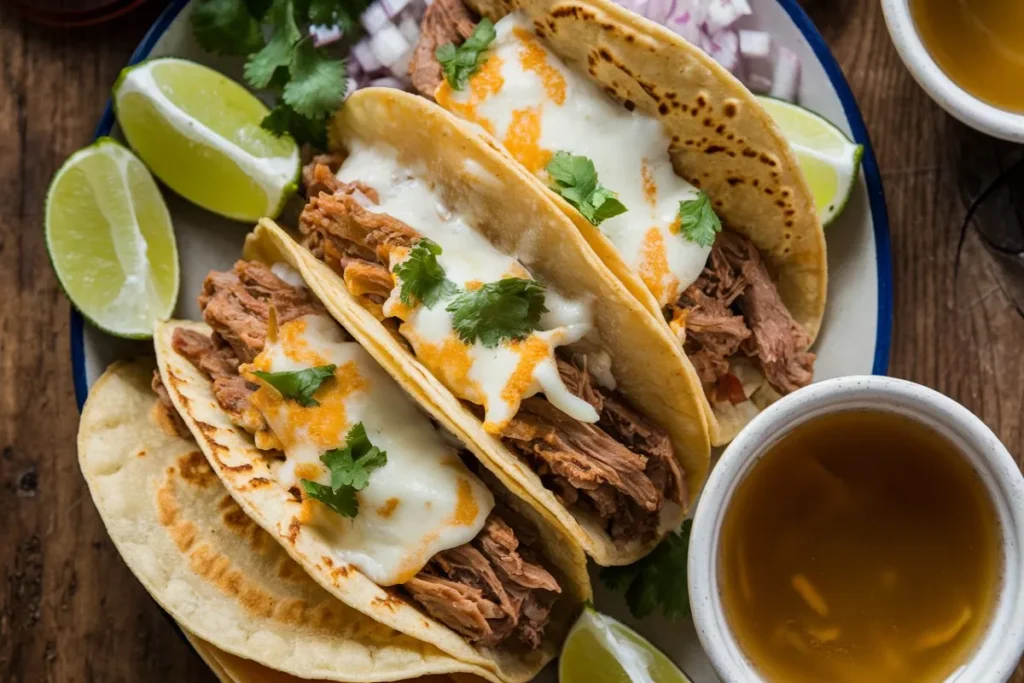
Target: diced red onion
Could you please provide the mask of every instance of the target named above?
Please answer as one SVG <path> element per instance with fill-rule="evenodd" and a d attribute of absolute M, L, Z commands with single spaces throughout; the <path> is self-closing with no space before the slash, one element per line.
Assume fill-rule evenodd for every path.
<path fill-rule="evenodd" d="M 769 94 L 774 97 L 790 101 L 795 101 L 799 87 L 800 65 L 799 57 L 791 50 L 782 46 L 778 46 L 772 80 L 772 84 Z"/>
<path fill-rule="evenodd" d="M 364 12 L 361 16 L 360 20 L 367 33 L 372 36 L 381 31 L 386 25 L 390 24 L 389 17 L 383 6 L 378 2 L 373 2 Z"/>
<path fill-rule="evenodd" d="M 374 79 L 367 84 L 371 87 L 380 87 L 405 89 L 407 88 L 407 82 L 394 77 L 384 77 L 382 78 Z"/>
<path fill-rule="evenodd" d="M 743 57 L 753 59 L 766 59 L 770 57 L 772 49 L 772 41 L 771 37 L 767 32 L 751 30 L 738 30 L 739 46 L 739 52 Z"/>
<path fill-rule="evenodd" d="M 388 69 L 392 76 L 402 79 L 408 78 L 410 66 L 414 52 L 414 49 L 411 45 L 410 48 L 391 65 Z"/>
<path fill-rule="evenodd" d="M 726 69 L 730 71 L 735 71 L 739 65 L 739 57 L 738 38 L 735 32 L 728 30 L 723 30 L 710 35 L 703 35 L 699 44 L 708 54 Z"/>
<path fill-rule="evenodd" d="M 667 18 L 672 15 L 675 10 L 676 0 L 648 0 L 645 10 L 645 16 L 649 19 L 663 25 Z"/>
<path fill-rule="evenodd" d="M 369 39 L 376 58 L 385 66 L 390 68 L 402 59 L 405 54 L 410 51 L 412 47 L 395 25 L 389 23 Z"/>
<path fill-rule="evenodd" d="M 411 0 L 380 0 L 382 6 L 389 18 L 394 19 L 404 10 Z"/>
<path fill-rule="evenodd" d="M 378 71 L 384 67 L 384 66 L 376 56 L 368 38 L 363 38 L 356 43 L 352 48 L 350 52 L 353 59 L 358 65 L 363 73 L 372 73 Z"/>
<path fill-rule="evenodd" d="M 744 81 L 745 85 L 753 92 L 762 94 L 770 92 L 772 85 L 772 81 L 771 77 L 755 73 L 753 74 L 749 74 Z"/>
<path fill-rule="evenodd" d="M 351 96 L 351 94 L 357 90 L 360 86 L 358 80 L 350 74 L 346 82 L 346 86 L 345 97 Z"/>
<path fill-rule="evenodd" d="M 414 45 L 418 42 L 420 33 L 419 24 L 415 18 L 411 16 L 406 16 L 398 23 L 398 28 L 402 35 L 410 44 Z"/>
<path fill-rule="evenodd" d="M 706 6 L 706 20 L 708 32 L 713 34 L 731 26 L 742 17 L 753 14 L 747 0 L 710 0 Z"/>
<path fill-rule="evenodd" d="M 342 36 L 342 31 L 339 25 L 311 25 L 309 31 L 310 36 L 313 38 L 314 47 L 322 47 L 338 41 Z"/>

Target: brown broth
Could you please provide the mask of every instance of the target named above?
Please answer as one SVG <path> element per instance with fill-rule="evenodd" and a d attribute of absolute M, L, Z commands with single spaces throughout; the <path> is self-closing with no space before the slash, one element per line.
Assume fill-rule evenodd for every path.
<path fill-rule="evenodd" d="M 776 443 L 738 486 L 725 517 L 720 541 L 719 572 L 724 606 L 731 629 L 753 665 L 767 680 L 791 683 L 940 681 L 962 663 L 984 633 L 1001 580 L 1001 536 L 993 505 L 980 478 L 955 447 L 939 434 L 907 418 L 875 411 L 852 411 L 823 416 L 800 426 Z"/>
<path fill-rule="evenodd" d="M 911 0 L 911 12 L 923 43 L 944 72 L 965 90 L 997 107 L 1016 112 L 1024 112 L 1024 2 L 1020 0 Z"/>

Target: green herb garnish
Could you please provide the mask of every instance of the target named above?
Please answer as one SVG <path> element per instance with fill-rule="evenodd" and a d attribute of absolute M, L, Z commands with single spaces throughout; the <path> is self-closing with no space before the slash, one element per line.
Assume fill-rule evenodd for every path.
<path fill-rule="evenodd" d="M 352 518 L 358 515 L 358 500 L 355 494 L 367 486 L 372 473 L 387 463 L 387 454 L 371 443 L 361 422 L 351 428 L 346 436 L 346 447 L 338 449 L 333 449 L 322 454 L 319 459 L 329 469 L 331 476 L 330 486 L 304 479 L 300 480 L 307 496 L 323 503 L 342 516 Z"/>
<path fill-rule="evenodd" d="M 578 210 L 587 220 L 596 225 L 609 218 L 626 212 L 627 208 L 618 200 L 616 194 L 598 184 L 598 177 L 594 164 L 588 157 L 576 156 L 564 151 L 558 151 L 546 167 L 547 173 L 554 182 L 551 187 Z"/>
<path fill-rule="evenodd" d="M 323 382 L 332 377 L 336 369 L 336 365 L 331 364 L 297 371 L 271 372 L 255 371 L 251 373 L 274 388 L 284 397 L 295 401 L 304 407 L 316 407 L 320 403 L 311 397 Z"/>
<path fill-rule="evenodd" d="M 486 347 L 495 347 L 504 339 L 521 339 L 537 328 L 541 315 L 549 310 L 544 306 L 544 287 L 533 280 L 518 278 L 506 278 L 499 281 L 487 283 L 477 289 L 464 291 L 457 295 L 445 309 L 453 314 L 452 325 L 464 343 L 471 344 L 478 340 Z"/>
<path fill-rule="evenodd" d="M 690 615 L 687 580 L 687 554 L 692 521 L 686 520 L 679 530 L 669 534 L 648 556 L 631 565 L 603 568 L 600 572 L 601 581 L 610 589 L 623 592 L 632 615 L 637 618 L 645 618 L 659 608 L 665 617 L 671 619 L 680 619 Z"/>
<path fill-rule="evenodd" d="M 368 5 L 368 0 L 195 0 L 191 18 L 193 32 L 198 42 L 205 50 L 221 54 L 248 56 L 243 73 L 246 83 L 254 89 L 268 91 L 278 98 L 277 104 L 260 125 L 276 135 L 290 134 L 300 143 L 310 143 L 321 148 L 326 145 L 326 119 L 342 104 L 347 88 L 347 70 L 343 57 L 352 41 L 358 34 L 358 18 Z M 326 25 L 340 26 L 345 38 L 336 48 L 317 48 L 309 34 L 310 25 Z"/>
<path fill-rule="evenodd" d="M 481 54 L 496 37 L 494 25 L 489 19 L 484 18 L 478 23 L 470 37 L 457 48 L 452 42 L 442 45 L 435 50 L 435 55 L 442 68 L 445 78 L 452 88 L 459 91 L 464 90 L 471 75 L 475 73 L 487 58 L 481 59 Z"/>
<path fill-rule="evenodd" d="M 398 275 L 401 281 L 400 299 L 407 305 L 412 305 L 419 300 L 429 309 L 441 300 L 456 293 L 458 289 L 455 283 L 447 279 L 443 267 L 438 263 L 437 256 L 442 253 L 441 247 L 428 239 L 424 238 L 415 244 L 405 261 L 395 266 L 394 273 Z"/>
<path fill-rule="evenodd" d="M 702 191 L 698 191 L 697 196 L 691 200 L 680 201 L 678 212 L 680 227 L 680 232 L 686 239 L 703 247 L 708 247 L 712 246 L 717 235 L 722 229 L 721 221 L 712 208 L 709 196 Z"/>

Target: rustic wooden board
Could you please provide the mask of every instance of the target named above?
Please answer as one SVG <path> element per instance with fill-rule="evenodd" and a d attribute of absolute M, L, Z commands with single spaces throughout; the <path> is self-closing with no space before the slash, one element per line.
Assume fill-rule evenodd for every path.
<path fill-rule="evenodd" d="M 117 73 L 160 9 L 160 0 L 152 0 L 147 6 L 108 26 L 70 31 L 28 25 L 0 3 L 0 683 L 33 682 L 210 681 L 214 680 L 130 574 L 107 537 L 77 467 L 74 440 L 78 416 L 73 394 L 69 354 L 68 307 L 49 267 L 41 232 L 43 200 L 51 175 L 66 156 L 89 141 L 97 117 Z M 998 255 L 973 228 L 965 240 L 958 274 L 954 268 L 962 220 L 969 203 L 1003 170 L 1024 158 L 1024 149 L 985 138 L 948 117 L 924 95 L 901 64 L 885 30 L 879 3 L 866 0 L 806 0 L 805 5 L 841 62 L 862 109 L 879 159 L 891 216 L 895 280 L 895 328 L 891 373 L 937 388 L 965 404 L 993 428 L 1019 460 L 1024 453 L 1024 268 L 1021 259 Z M 1024 170 L 982 206 L 974 225 L 997 247 L 1024 249 Z"/>

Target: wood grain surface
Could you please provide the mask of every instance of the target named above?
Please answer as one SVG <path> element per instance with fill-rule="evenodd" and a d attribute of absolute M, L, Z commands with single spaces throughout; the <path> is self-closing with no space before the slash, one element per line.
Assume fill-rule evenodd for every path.
<path fill-rule="evenodd" d="M 88 142 L 113 80 L 161 7 L 153 0 L 132 14 L 102 27 L 68 30 L 30 25 L 0 2 L 0 683 L 214 680 L 125 567 L 106 534 L 76 465 L 75 438 L 78 415 L 73 394 L 69 353 L 69 309 L 48 264 L 41 226 L 44 196 L 52 174 L 69 154 Z M 879 161 L 890 213 L 895 280 L 895 330 L 890 373 L 929 385 L 962 402 L 990 425 L 1019 460 L 1024 450 L 1024 260 L 1011 254 L 1024 250 L 1024 172 L 1019 169 L 980 207 L 963 243 L 957 269 L 960 228 L 968 205 L 1003 171 L 1024 159 L 1024 149 L 978 135 L 939 110 L 910 78 L 889 40 L 877 0 L 805 0 L 805 5 L 841 63 L 864 114 Z"/>

